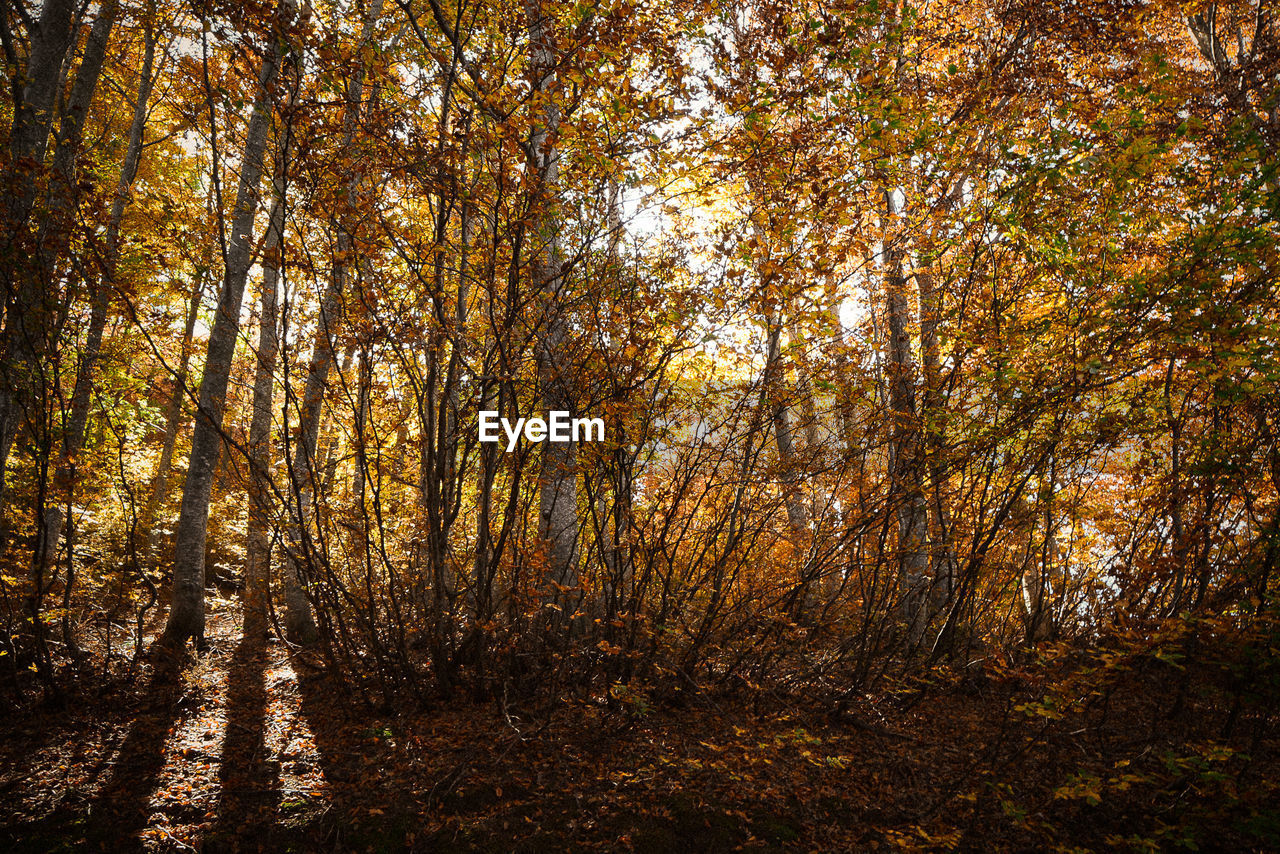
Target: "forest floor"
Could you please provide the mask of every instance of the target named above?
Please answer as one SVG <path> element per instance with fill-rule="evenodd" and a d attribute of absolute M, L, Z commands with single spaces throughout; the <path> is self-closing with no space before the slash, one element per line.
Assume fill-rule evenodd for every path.
<path fill-rule="evenodd" d="M 1269 711 L 1232 706 L 1222 686 L 1160 659 L 1099 655 L 1048 674 L 1009 668 L 915 683 L 895 691 L 859 696 L 838 711 L 829 703 L 786 703 L 775 697 L 699 696 L 679 704 L 635 695 L 618 710 L 594 703 L 565 703 L 539 713 L 462 700 L 390 713 L 365 708 L 278 644 L 248 652 L 239 644 L 239 609 L 233 602 L 215 599 L 209 618 L 210 649 L 176 681 L 104 685 L 58 709 L 41 708 L 4 724 L 0 755 L 0 849 L 16 851 L 449 851 L 1006 850 L 1274 850 L 1280 846 L 1280 754 Z"/>

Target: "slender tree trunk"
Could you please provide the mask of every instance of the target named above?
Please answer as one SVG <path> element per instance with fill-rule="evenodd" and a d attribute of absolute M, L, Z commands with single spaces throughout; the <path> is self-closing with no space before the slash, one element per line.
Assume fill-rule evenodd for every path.
<path fill-rule="evenodd" d="M 791 549 L 791 567 L 796 583 L 791 601 L 791 612 L 797 619 L 802 615 L 808 598 L 807 569 L 804 558 L 807 547 L 808 521 L 801 492 L 801 479 L 797 457 L 791 408 L 787 399 L 786 378 L 781 352 L 781 335 L 783 323 L 774 311 L 766 312 L 767 340 L 765 370 L 763 380 L 763 391 L 769 402 L 771 419 L 777 448 L 779 471 L 784 504 L 787 515 L 787 539 Z"/>
<path fill-rule="evenodd" d="M 443 477 L 445 488 L 443 496 L 446 506 L 451 507 L 455 502 L 462 486 L 458 481 L 458 455 L 460 444 L 460 391 L 461 371 L 467 339 L 469 286 L 468 255 L 472 238 L 472 213 L 469 203 L 464 201 L 460 207 L 460 245 L 457 251 L 457 274 L 451 347 L 445 378 L 444 434 L 446 446 Z"/>
<path fill-rule="evenodd" d="M 279 346 L 278 325 L 278 287 L 282 265 L 284 216 L 285 166 L 288 155 L 288 138 L 287 133 L 277 154 L 274 183 L 275 196 L 264 242 L 259 339 L 253 397 L 253 411 L 249 434 L 249 515 L 245 572 L 244 635 L 247 639 L 261 639 L 267 632 L 270 592 L 270 543 L 269 534 L 272 516 L 270 443 L 276 363 Z"/>
<path fill-rule="evenodd" d="M 954 592 L 957 563 L 951 539 L 951 520 L 946 492 L 947 468 L 945 457 L 945 438 L 943 422 L 941 363 L 937 330 L 940 316 L 940 299 L 936 285 L 937 251 L 931 235 L 927 233 L 919 249 L 921 266 L 916 275 L 920 306 L 920 329 L 923 375 L 923 408 L 921 423 L 930 484 L 933 524 L 930 531 L 931 559 L 930 610 L 936 613 L 942 610 Z"/>
<path fill-rule="evenodd" d="M 39 241 L 42 268 L 46 276 L 52 276 L 69 242 L 78 193 L 76 178 L 76 158 L 82 141 L 84 124 L 100 78 L 110 36 L 117 18 L 119 6 L 118 0 L 109 0 L 101 8 L 90 32 L 72 91 L 65 108 L 55 142 L 48 210 L 42 218 Z M 154 53 L 154 33 L 148 28 L 144 61 L 149 63 Z M 150 86 L 145 72 L 139 83 L 139 90 Z"/>
<path fill-rule="evenodd" d="M 370 413 L 370 395 L 372 379 L 372 369 L 371 356 L 367 346 L 362 344 L 359 349 L 357 360 L 357 396 L 354 428 L 352 434 L 354 445 L 353 454 L 355 463 L 353 477 L 352 494 L 357 513 L 361 514 L 365 505 L 367 457 L 365 445 Z"/>
<path fill-rule="evenodd" d="M 36 29 L 32 34 L 21 103 L 16 106 L 10 137 L 10 148 L 13 169 L 36 168 L 43 163 L 56 105 L 61 89 L 62 74 L 67 53 L 73 42 L 72 17 L 78 5 L 74 0 L 45 0 Z M 10 221 L 13 226 L 22 227 L 34 203 L 37 184 L 34 171 L 20 182 L 20 191 L 9 200 Z"/>
<path fill-rule="evenodd" d="M 1054 602 L 1060 592 L 1055 581 L 1055 572 L 1060 561 L 1060 549 L 1051 491 L 1048 498 L 1041 499 L 1038 507 L 1026 500 L 1027 558 L 1021 575 L 1019 604 L 1027 643 L 1032 645 L 1051 638 L 1056 628 L 1056 610 Z M 1037 466 L 1036 477 L 1053 486 L 1057 479 L 1057 465 L 1055 456 L 1051 450 L 1044 465 Z M 1035 554 L 1037 526 L 1043 530 L 1038 559 Z M 1058 422 L 1056 429 L 1061 430 L 1062 425 Z"/>
<path fill-rule="evenodd" d="M 450 455 L 453 448 L 450 428 L 452 383 L 450 375 L 456 367 L 458 337 L 450 335 L 445 306 L 445 247 L 451 210 L 442 196 L 439 201 L 434 228 L 432 283 L 429 312 L 438 321 L 428 343 L 421 391 L 418 395 L 420 441 L 418 500 L 424 530 L 418 552 L 418 566 L 424 569 L 421 578 L 430 581 L 429 589 L 421 587 L 419 596 L 429 616 L 433 660 L 442 686 L 448 684 L 445 622 L 454 598 L 454 580 L 447 561 L 447 545 L 449 529 L 449 496 L 452 466 Z M 446 377 L 441 388 L 441 357 L 446 339 L 452 340 L 451 356 L 445 368 Z"/>
<path fill-rule="evenodd" d="M 814 466 L 823 449 L 820 435 L 813 379 L 807 360 L 807 354 L 803 353 L 794 360 L 795 372 L 794 397 L 797 401 L 801 423 L 802 449 L 799 455 L 807 465 Z M 802 566 L 801 588 L 797 602 L 797 616 L 814 606 L 816 594 L 821 591 L 815 589 L 813 574 L 818 567 L 811 566 L 811 561 Z M 811 536 L 809 524 L 815 529 L 820 528 L 827 517 L 827 508 L 811 493 L 799 508 L 809 522 L 802 533 L 806 538 Z M 788 320 L 788 330 L 791 342 L 799 342 L 803 340 L 793 311 Z M 802 483 L 805 478 L 803 474 L 797 473 Z M 797 433 L 793 425 L 792 434 Z"/>
<path fill-rule="evenodd" d="M 449 357 L 445 370 L 441 428 L 439 435 L 443 458 L 439 467 L 439 489 L 433 489 L 423 482 L 419 493 L 424 513 L 429 516 L 434 503 L 436 520 L 429 520 L 428 539 L 431 545 L 431 562 L 436 593 L 434 605 L 436 624 L 442 626 L 456 599 L 457 581 L 448 560 L 448 544 L 457 500 L 461 490 L 458 473 L 459 427 L 461 422 L 459 402 L 459 386 L 466 340 L 469 290 L 468 255 L 471 241 L 472 215 L 470 204 L 464 201 L 460 207 L 460 243 L 457 253 L 457 275 Z M 437 255 L 437 293 L 444 294 L 443 253 Z M 448 223 L 442 219 L 438 226 L 438 240 L 443 245 Z M 438 661 L 437 671 L 442 671 L 445 662 Z"/>
<path fill-rule="evenodd" d="M 890 443 L 892 463 L 891 502 L 897 512 L 900 592 L 904 618 L 913 644 L 922 640 L 931 617 L 928 606 L 929 566 L 927 544 L 927 514 L 921 465 L 915 384 L 916 370 L 910 331 L 910 312 L 903 263 L 904 252 L 897 238 L 886 232 L 886 309 L 889 344 L 889 401 L 893 420 Z M 892 194 L 886 190 L 885 203 L 890 219 L 896 217 Z"/>
<path fill-rule="evenodd" d="M 575 414 L 566 357 L 569 343 L 568 302 L 562 270 L 560 231 L 557 212 L 559 185 L 559 157 L 555 147 L 561 116 L 554 89 L 556 59 L 552 30 L 552 18 L 543 12 L 541 0 L 526 0 L 532 66 L 537 114 L 531 133 L 536 217 L 533 278 L 545 312 L 543 324 L 537 343 L 540 382 L 545 412 L 564 411 Z M 566 615 L 574 610 L 575 593 L 568 593 L 579 586 L 577 567 L 578 501 L 577 494 L 577 451 L 574 442 L 545 442 L 542 446 L 542 472 L 540 490 L 540 535 L 547 545 L 547 565 L 544 580 L 544 601 L 560 606 Z"/>
<path fill-rule="evenodd" d="M 246 550 L 243 635 L 250 642 L 259 642 L 266 637 L 271 593 L 271 548 L 270 533 L 274 509 L 272 475 L 271 434 L 276 365 L 279 349 L 279 316 L 278 291 L 283 267 L 288 165 L 292 147 L 292 110 L 300 83 L 297 52 L 290 54 L 288 100 L 283 117 L 273 171 L 273 202 L 263 246 L 259 337 L 248 450 L 250 475 L 249 488 L 249 514 Z"/>
<path fill-rule="evenodd" d="M 793 540 L 798 540 L 806 529 L 807 515 L 801 498 L 791 411 L 784 393 L 785 378 L 781 354 L 781 340 L 782 322 L 772 314 L 767 319 L 768 332 L 767 343 L 766 384 L 772 406 L 771 414 L 777 445 L 790 535 Z"/>
<path fill-rule="evenodd" d="M 595 510 L 601 559 L 605 574 L 604 606 L 606 618 L 618 610 L 623 596 L 631 586 L 619 550 L 620 538 L 625 535 L 625 521 L 630 499 L 629 490 L 624 494 L 622 487 L 624 454 L 615 452 L 612 456 L 614 465 L 606 465 L 599 480 Z M 616 177 L 610 179 L 608 186 L 606 259 L 608 267 L 608 276 L 613 278 L 613 294 L 621 295 L 623 273 L 619 252 L 623 229 L 621 210 L 621 187 Z M 622 349 L 616 337 L 611 337 L 609 341 L 611 356 L 617 358 Z M 615 296 L 613 310 L 617 311 L 619 307 Z M 615 435 L 613 442 L 619 443 L 622 437 Z"/>
<path fill-rule="evenodd" d="M 160 458 L 150 486 L 148 499 L 143 511 L 140 526 L 146 537 L 144 557 L 145 563 L 154 568 L 160 560 L 160 533 L 156 520 L 168 494 L 169 477 L 183 410 L 183 405 L 188 393 L 187 383 L 195 326 L 202 298 L 204 286 L 202 275 L 198 272 L 189 301 L 179 362 L 173 381 L 173 386 L 166 412 L 164 434 Z"/>
<path fill-rule="evenodd" d="M 68 48 L 72 44 L 71 21 L 77 5 L 73 0 L 46 0 L 31 41 L 19 103 L 15 104 L 10 134 L 9 185 L 15 188 L 6 205 L 7 226 L 0 235 L 0 281 L 9 300 L 5 308 L 4 328 L 0 336 L 0 544 L 9 528 L 4 499 L 7 461 L 17 434 L 19 423 L 32 407 L 41 342 L 47 328 L 46 308 L 47 296 L 22 246 L 36 195 Z"/>
<path fill-rule="evenodd" d="M 784 362 L 781 351 L 781 338 L 784 322 L 779 309 L 766 307 L 764 314 L 766 334 L 766 353 L 762 380 L 761 399 L 767 406 L 777 448 L 779 476 L 784 506 L 787 514 L 787 539 L 792 551 L 792 568 L 797 584 L 793 601 L 793 611 L 803 610 L 806 588 L 803 555 L 807 546 L 808 520 L 801 494 L 801 480 L 796 452 L 792 412 Z M 789 301 L 786 293 L 780 293 L 777 275 L 764 272 L 764 265 L 757 273 L 761 286 L 768 294 L 765 300 L 777 300 L 776 304 L 786 305 Z M 755 238 L 762 246 L 771 247 L 771 230 L 759 222 L 752 222 Z M 763 193 L 756 189 L 759 209 L 764 210 L 767 203 Z M 768 248 L 760 260 L 768 261 L 773 251 Z M 749 188 L 754 183 L 748 179 Z"/>
<path fill-rule="evenodd" d="M 477 623 L 486 621 L 493 616 L 492 586 L 492 539 L 493 491 L 497 468 L 497 457 L 498 449 L 496 443 L 481 443 L 479 450 L 479 471 L 476 484 L 477 526 L 476 549 L 473 568 L 474 612 Z M 487 375 L 480 378 L 481 388 L 480 411 L 491 411 L 495 409 L 496 379 Z"/>
<path fill-rule="evenodd" d="M 138 169 L 143 143 L 156 43 L 154 30 L 147 28 L 144 55 L 129 139 L 113 199 L 106 232 L 105 265 L 93 290 L 89 327 L 75 382 L 69 417 L 64 429 L 61 460 L 55 474 L 52 500 L 44 510 L 44 523 L 36 549 L 37 595 L 42 595 L 41 580 L 48 578 L 62 537 L 67 507 L 71 502 L 75 479 L 75 461 L 83 447 L 91 400 L 93 373 L 100 350 L 108 313 L 110 288 L 114 286 L 119 250 L 119 232 L 130 189 Z M 63 170 L 68 193 L 72 191 L 74 154 L 79 142 L 84 118 L 101 70 L 107 37 L 114 22 L 116 3 L 111 3 L 95 24 L 70 103 L 70 114 L 64 125 L 55 159 L 55 167 Z M 64 151 L 71 151 L 64 161 L 57 163 Z M 81 79 L 86 75 L 90 81 L 82 86 Z"/>
<path fill-rule="evenodd" d="M 351 271 L 350 262 L 353 251 L 353 233 L 345 222 L 350 213 L 339 215 L 336 251 L 330 282 L 321 303 L 319 323 L 305 386 L 292 468 L 297 517 L 291 523 L 291 543 L 285 572 L 286 633 L 299 644 L 313 642 L 318 635 L 310 604 L 305 592 L 300 561 L 307 561 L 311 553 L 310 529 L 315 489 L 318 484 L 317 449 L 324 394 L 334 357 L 334 340 Z M 354 137 L 362 102 L 366 70 L 361 66 L 348 87 L 344 119 L 343 151 L 349 151 Z M 382 0 L 375 0 L 368 11 L 359 42 L 361 46 L 368 43 L 382 8 Z M 353 210 L 357 207 L 361 181 L 356 177 L 347 187 L 348 206 Z"/>
<path fill-rule="evenodd" d="M 271 96 L 284 46 L 277 40 L 262 62 L 258 78 L 258 94 L 248 126 L 226 258 L 225 274 L 214 325 L 209 337 L 205 366 L 198 394 L 198 408 L 174 549 L 174 578 L 171 609 L 161 643 L 168 648 L 178 648 L 190 638 L 203 646 L 204 624 L 205 545 L 212 483 L 222 443 L 221 425 L 239 325 L 242 298 L 252 258 L 252 238 L 271 111 Z"/>
<path fill-rule="evenodd" d="M 1189 561 L 1189 544 L 1185 530 L 1183 508 L 1184 501 L 1182 444 L 1183 440 L 1183 418 L 1181 408 L 1175 413 L 1173 402 L 1173 384 L 1176 361 L 1174 357 L 1170 357 L 1164 383 L 1163 402 L 1166 426 L 1169 432 L 1170 453 L 1169 462 L 1170 494 L 1169 503 L 1174 566 L 1173 592 L 1171 601 L 1166 611 L 1166 616 L 1173 616 L 1181 610 L 1186 592 L 1186 571 Z"/>

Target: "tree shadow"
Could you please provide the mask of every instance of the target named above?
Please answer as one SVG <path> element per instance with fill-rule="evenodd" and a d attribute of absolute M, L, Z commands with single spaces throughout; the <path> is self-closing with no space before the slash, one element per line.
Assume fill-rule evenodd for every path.
<path fill-rule="evenodd" d="M 258 848 L 269 847 L 280 801 L 280 761 L 270 758 L 266 744 L 267 704 L 266 672 L 268 649 L 264 640 L 245 637 L 236 649 L 229 669 L 226 702 L 226 728 L 219 769 L 220 802 L 217 822 L 207 841 L 215 847 Z"/>
<path fill-rule="evenodd" d="M 0 841 L 7 850 L 19 851 L 61 850 L 74 847 L 95 850 L 127 851 L 141 848 L 139 833 L 147 826 L 150 816 L 149 803 L 166 763 L 165 747 L 170 733 L 181 715 L 183 682 L 178 674 L 168 669 L 156 669 L 136 705 L 131 727 L 111 762 L 111 750 L 96 764 L 93 774 L 81 789 L 67 792 L 53 811 L 39 820 L 12 827 L 0 834 Z M 92 786 L 104 772 L 109 775 L 93 795 L 80 794 Z"/>
<path fill-rule="evenodd" d="M 328 804 L 324 819 L 310 827 L 311 841 L 333 850 L 418 850 L 412 841 L 413 823 L 412 800 L 400 775 L 394 773 L 394 760 L 390 747 L 396 736 L 394 725 L 353 694 L 340 680 L 297 656 L 294 660 L 301 702 L 300 713 L 310 731 L 327 788 Z M 384 769 L 384 773 L 370 773 L 374 769 Z"/>
<path fill-rule="evenodd" d="M 299 657 L 294 656 L 294 667 L 300 699 L 300 714 L 311 734 L 329 795 L 329 814 L 337 822 L 350 813 L 352 789 L 359 781 L 348 760 L 352 745 L 349 729 L 352 723 L 345 711 L 351 697 L 340 682 Z"/>
<path fill-rule="evenodd" d="M 148 825 L 150 817 L 149 803 L 166 763 L 165 747 L 171 731 L 182 716 L 184 681 L 179 672 L 161 667 L 153 673 L 133 725 L 119 751 L 110 778 L 99 791 L 90 810 L 89 823 L 93 829 L 90 838 L 110 839 L 124 850 L 126 845 L 138 845 L 138 834 Z"/>

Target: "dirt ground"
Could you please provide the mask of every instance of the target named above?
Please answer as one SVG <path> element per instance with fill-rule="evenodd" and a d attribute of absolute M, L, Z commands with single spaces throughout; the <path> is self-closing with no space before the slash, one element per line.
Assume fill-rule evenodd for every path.
<path fill-rule="evenodd" d="M 763 696 L 652 697 L 637 690 L 609 708 L 591 701 L 525 708 L 460 699 L 394 710 L 371 709 L 277 642 L 255 651 L 240 645 L 238 608 L 217 599 L 209 618 L 210 649 L 176 681 L 154 680 L 144 668 L 134 680 L 95 685 L 57 709 L 39 708 L 6 723 L 0 754 L 0 848 L 16 851 L 384 851 L 1077 850 L 1275 850 L 1280 844 L 1276 739 L 1269 713 L 1249 707 L 1208 676 L 1191 676 L 1158 660 L 1126 659 L 1046 673 L 989 668 L 832 703 Z"/>

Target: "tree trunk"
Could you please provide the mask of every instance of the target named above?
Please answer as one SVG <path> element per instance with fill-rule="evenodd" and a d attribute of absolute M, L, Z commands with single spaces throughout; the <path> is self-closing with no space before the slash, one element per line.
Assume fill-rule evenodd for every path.
<path fill-rule="evenodd" d="M 781 352 L 782 320 L 770 310 L 766 315 L 767 337 L 766 363 L 763 381 L 764 393 L 769 401 L 772 424 L 777 447 L 779 472 L 784 504 L 787 515 L 787 539 L 791 549 L 791 567 L 796 583 L 791 600 L 790 612 L 797 618 L 804 612 L 808 596 L 807 573 L 804 556 L 807 548 L 808 520 L 801 494 L 801 480 L 795 445 L 794 431 L 791 408 L 787 399 L 786 378 Z"/>
<path fill-rule="evenodd" d="M 493 616 L 494 608 L 492 596 L 493 580 L 491 519 L 493 514 L 493 491 L 497 470 L 497 459 L 498 449 L 496 443 L 481 443 L 479 449 L 479 470 L 477 478 L 475 497 L 477 509 L 477 528 L 473 575 L 474 616 L 477 624 L 485 622 Z M 497 380 L 487 372 L 479 378 L 481 389 L 480 411 L 490 411 L 501 408 L 495 405 L 495 393 L 497 389 Z"/>
<path fill-rule="evenodd" d="M 437 425 L 426 419 L 422 421 L 423 451 L 431 451 L 433 441 L 440 454 L 424 453 L 421 458 L 419 493 L 420 506 L 427 523 L 426 546 L 434 593 L 429 605 L 437 635 L 434 641 L 437 672 L 443 682 L 448 679 L 445 651 L 446 621 L 451 618 L 457 592 L 457 579 L 448 558 L 450 534 L 461 489 L 457 467 L 459 444 L 459 387 L 466 337 L 469 283 L 467 267 L 473 217 L 469 204 L 463 201 L 460 212 L 460 239 L 453 319 L 448 333 L 450 352 L 446 367 Z M 436 227 L 435 277 L 438 315 L 445 327 L 444 296 L 445 248 L 448 229 L 448 207 L 442 197 Z M 439 345 L 434 345 L 429 354 L 426 399 L 430 399 L 438 371 Z"/>
<path fill-rule="evenodd" d="M 174 375 L 173 386 L 166 412 L 164 435 L 161 455 L 151 482 L 148 499 L 141 518 L 140 527 L 146 537 L 144 561 L 153 568 L 159 564 L 160 536 L 156 518 L 168 494 L 169 476 L 183 409 L 183 404 L 188 394 L 187 383 L 195 327 L 203 294 L 204 284 L 201 274 L 197 273 L 196 280 L 189 301 L 179 362 Z"/>
<path fill-rule="evenodd" d="M 779 477 L 783 502 L 787 515 L 787 540 L 791 548 L 791 570 L 796 581 L 791 610 L 798 615 L 803 609 L 806 596 L 805 571 L 803 556 L 807 546 L 808 519 L 801 493 L 801 479 L 795 446 L 794 427 L 785 367 L 781 352 L 781 338 L 784 322 L 779 305 L 786 306 L 790 300 L 779 283 L 779 275 L 768 271 L 773 251 L 771 223 L 758 221 L 753 216 L 752 229 L 758 244 L 765 248 L 757 274 L 765 301 L 764 315 L 766 338 L 765 362 L 761 383 L 761 402 L 767 406 L 777 448 Z M 757 200 L 757 211 L 765 211 L 768 204 L 762 185 L 747 179 Z"/>
<path fill-rule="evenodd" d="M 632 585 L 620 553 L 620 539 L 625 536 L 630 500 L 629 489 L 624 493 L 622 486 L 625 448 L 620 445 L 623 436 L 615 435 L 613 441 L 618 447 L 612 455 L 613 466 L 604 465 L 597 489 L 595 513 L 601 559 L 605 575 L 603 613 L 610 618 L 620 609 L 622 600 Z M 615 177 L 610 179 L 608 187 L 606 259 L 610 277 L 614 277 L 613 293 L 621 296 L 622 272 L 619 249 L 624 230 L 621 213 L 621 186 Z M 616 360 L 623 350 L 617 337 L 612 335 L 609 340 L 610 356 Z M 619 307 L 615 297 L 613 311 L 618 311 Z"/>
<path fill-rule="evenodd" d="M 315 489 L 318 485 L 317 448 L 325 389 L 334 357 L 334 339 L 350 272 L 350 259 L 353 253 L 353 235 L 343 213 L 338 219 L 336 254 L 329 284 L 321 303 L 319 321 L 305 387 L 292 468 L 296 516 L 291 522 L 291 540 L 285 575 L 286 632 L 296 643 L 314 642 L 318 634 L 302 576 L 302 562 L 311 559 L 310 527 Z M 344 119 L 343 151 L 348 151 L 354 138 L 363 96 L 365 69 L 362 65 L 356 72 L 348 88 Z M 361 47 L 369 42 L 382 7 L 382 0 L 375 0 L 368 11 L 360 39 Z M 347 185 L 348 206 L 355 209 L 361 181 L 356 177 Z"/>
<path fill-rule="evenodd" d="M 238 332 L 242 298 L 252 258 L 252 238 L 271 111 L 271 95 L 284 45 L 276 41 L 262 62 L 258 78 L 258 94 L 248 126 L 225 265 L 225 275 L 214 325 L 209 337 L 205 366 L 198 394 L 198 408 L 174 549 L 174 577 L 171 608 L 161 643 L 174 650 L 191 638 L 203 646 L 204 626 L 205 549 L 212 482 L 222 442 L 221 430 L 226 396 Z"/>
<path fill-rule="evenodd" d="M 143 143 L 156 43 L 154 30 L 147 28 L 144 57 L 126 154 L 121 167 L 107 227 L 105 264 L 93 292 L 89 327 L 75 382 L 69 417 L 64 428 L 61 460 L 55 474 L 52 500 L 44 510 L 44 524 L 36 547 L 35 564 L 37 574 L 36 595 L 44 594 L 39 581 L 48 577 L 62 537 L 66 510 L 71 503 L 75 477 L 75 462 L 83 447 L 91 400 L 93 373 L 100 350 L 109 306 L 108 293 L 114 284 L 119 251 L 119 231 L 131 187 L 139 165 Z M 74 155 L 80 139 L 84 118 L 100 72 L 108 34 L 114 22 L 116 4 L 112 2 L 95 24 L 70 103 L 70 115 L 62 128 L 54 167 L 63 170 L 67 193 L 72 192 Z M 49 259 L 51 271 L 57 255 Z M 90 81 L 82 85 L 85 75 Z"/>
<path fill-rule="evenodd" d="M 267 630 L 270 593 L 270 547 L 269 532 L 272 514 L 271 485 L 271 453 L 270 444 L 276 361 L 279 347 L 278 324 L 278 285 L 282 266 L 284 217 L 285 171 L 289 143 L 287 133 L 277 153 L 274 182 L 275 196 L 263 248 L 260 325 L 249 440 L 249 515 L 245 572 L 244 615 L 243 633 L 246 639 L 258 640 L 264 637 Z"/>
<path fill-rule="evenodd" d="M 40 341 L 47 327 L 44 306 L 47 299 L 22 245 L 38 187 L 38 180 L 62 78 L 62 67 L 71 41 L 71 20 L 77 5 L 73 0 L 46 0 L 31 42 L 20 103 L 15 105 L 10 137 L 9 186 L 15 188 L 6 205 L 7 226 L 0 238 L 0 283 L 9 299 L 0 346 L 0 544 L 8 528 L 8 517 L 4 509 L 4 491 L 8 457 L 15 440 L 20 421 L 31 406 Z"/>
<path fill-rule="evenodd" d="M 556 210 L 559 188 L 559 158 L 554 145 L 561 118 L 553 87 L 557 60 L 554 49 L 551 17 L 543 13 L 540 0 L 530 0 L 526 1 L 534 91 L 540 96 L 533 101 L 542 112 L 534 119 L 530 143 L 534 181 L 535 237 L 533 279 L 536 291 L 542 295 L 545 317 L 537 343 L 540 382 L 545 412 L 567 411 L 575 415 L 567 359 L 569 329 L 562 265 L 559 225 Z M 566 616 L 576 610 L 577 589 L 577 541 L 578 527 L 576 445 L 572 442 L 545 442 L 542 446 L 542 467 L 540 489 L 540 537 L 547 545 L 547 563 L 543 586 L 545 603 L 559 607 Z"/>
<path fill-rule="evenodd" d="M 290 89 L 273 168 L 273 201 L 263 245 L 260 323 L 248 450 L 249 475 L 249 512 L 245 572 L 243 636 L 256 643 L 266 637 L 271 593 L 271 552 L 270 531 L 274 508 L 272 475 L 271 434 L 275 374 L 279 345 L 278 287 L 284 265 L 284 236 L 289 158 L 292 146 L 292 111 L 299 85 L 299 56 L 293 51 L 290 55 Z"/>
<path fill-rule="evenodd" d="M 954 591 L 957 563 L 951 539 L 951 522 L 946 491 L 947 471 L 943 425 L 941 362 L 937 330 L 940 316 L 940 297 L 937 291 L 935 271 L 939 260 L 932 233 L 926 231 L 919 247 L 920 267 L 916 274 L 920 306 L 920 329 L 923 375 L 923 408 L 921 421 L 931 492 L 931 509 L 934 517 L 930 532 L 931 556 L 930 610 L 936 613 L 946 606 Z M 944 200 L 944 210 L 951 210 L 954 192 Z M 958 183 L 955 192 L 961 190 Z"/>
<path fill-rule="evenodd" d="M 921 463 L 915 386 L 916 370 L 910 331 L 910 314 L 900 239 L 886 230 L 886 310 L 889 342 L 889 398 L 892 420 L 890 447 L 892 464 L 891 503 L 896 509 L 898 525 L 899 580 L 902 611 L 912 643 L 917 644 L 922 640 L 931 617 L 928 600 L 927 512 Z M 892 193 L 885 191 L 887 221 L 896 218 Z"/>
<path fill-rule="evenodd" d="M 801 498 L 791 411 L 784 393 L 785 379 L 780 348 L 782 324 L 772 313 L 767 319 L 768 332 L 767 345 L 766 382 L 772 407 L 771 415 L 777 444 L 785 504 L 791 539 L 798 540 L 806 528 L 807 516 Z"/>
<path fill-rule="evenodd" d="M 74 214 L 78 195 L 76 176 L 76 158 L 82 141 L 84 124 L 100 78 L 110 36 L 117 18 L 119 6 L 118 0 L 108 0 L 100 10 L 90 32 L 72 91 L 65 108 L 55 142 L 48 210 L 42 218 L 38 243 L 41 259 L 40 268 L 47 277 L 52 277 L 69 241 L 72 222 L 70 214 Z M 149 69 L 154 52 L 154 32 L 149 28 L 146 35 L 146 55 L 144 59 Z M 139 91 L 150 84 L 144 80 L 139 81 Z M 144 72 L 143 78 L 149 78 L 149 74 Z"/>
<path fill-rule="evenodd" d="M 71 21 L 78 4 L 73 0 L 46 0 L 35 32 L 32 37 L 21 102 L 16 109 L 10 137 L 12 169 L 37 168 L 43 163 L 55 108 L 61 89 L 62 74 L 67 52 L 73 41 Z M 19 192 L 9 199 L 10 223 L 19 228 L 24 224 L 34 202 L 37 185 L 34 172 L 19 182 Z M 28 158 L 32 163 L 21 163 Z"/>

